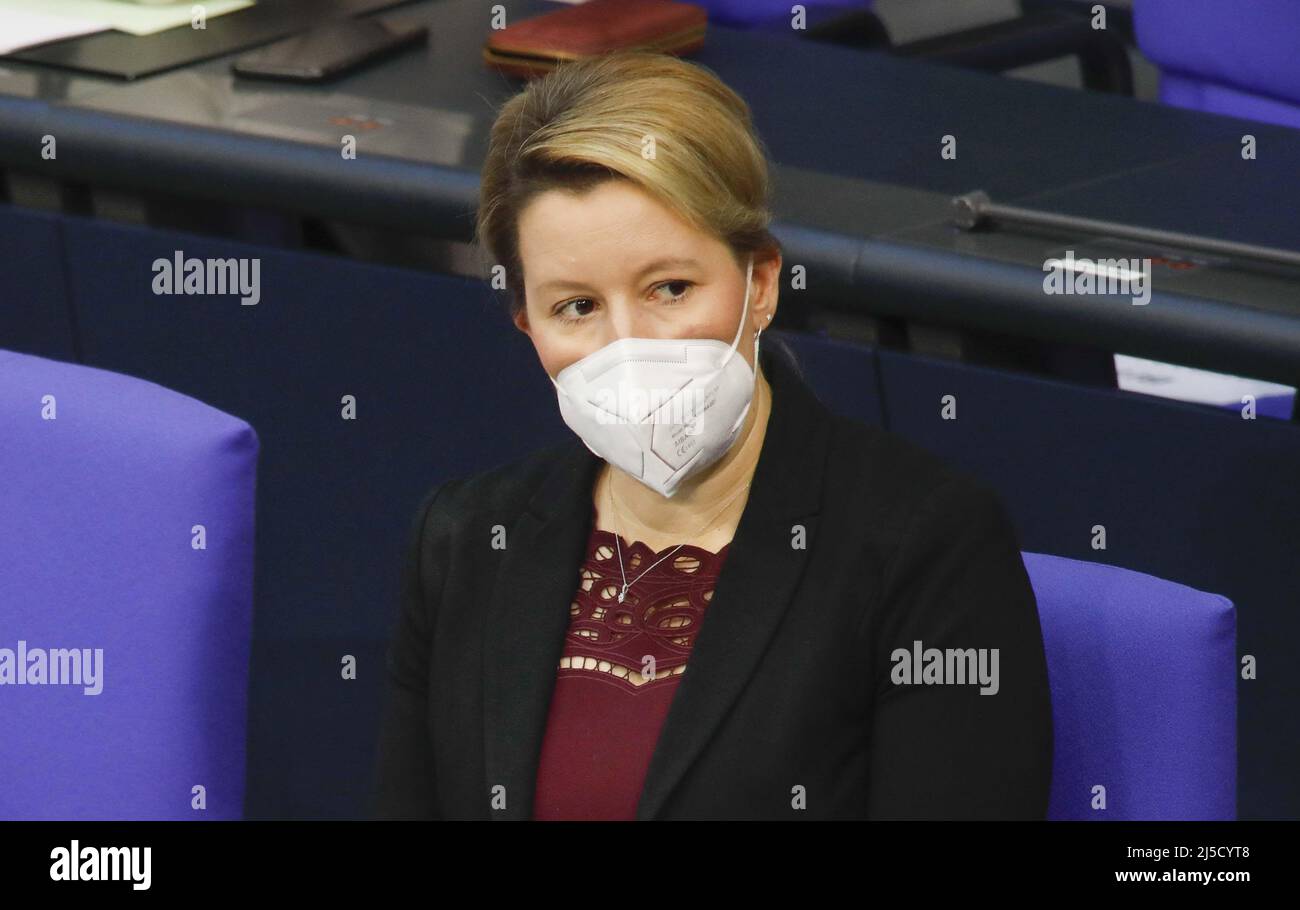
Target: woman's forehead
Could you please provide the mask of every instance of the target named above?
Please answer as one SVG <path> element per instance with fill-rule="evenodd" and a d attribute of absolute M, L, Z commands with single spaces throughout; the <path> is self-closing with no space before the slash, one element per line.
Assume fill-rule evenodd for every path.
<path fill-rule="evenodd" d="M 537 197 L 520 217 L 519 248 L 531 280 L 538 289 L 554 280 L 562 280 L 574 269 L 624 275 L 631 271 L 640 271 L 655 260 L 673 260 L 678 267 L 704 267 L 726 249 L 645 193 L 635 189 L 599 194 L 599 190 L 580 196 L 566 192 L 550 191 Z"/>
<path fill-rule="evenodd" d="M 578 193 L 560 189 L 548 190 L 534 197 L 521 213 L 520 224 L 521 240 L 562 239 L 587 236 L 598 237 L 602 232 L 611 230 L 630 235 L 645 235 L 652 238 L 669 239 L 678 234 L 694 233 L 691 225 L 654 197 L 626 181 L 610 180 L 586 192 Z"/>

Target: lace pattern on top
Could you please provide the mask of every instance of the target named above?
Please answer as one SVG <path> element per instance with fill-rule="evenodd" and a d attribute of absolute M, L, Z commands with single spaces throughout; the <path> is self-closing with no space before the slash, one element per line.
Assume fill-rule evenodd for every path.
<path fill-rule="evenodd" d="M 730 542 L 717 553 L 686 543 L 671 556 L 653 565 L 673 550 L 675 545 L 656 551 L 641 541 L 629 541 L 617 534 L 626 577 L 630 584 L 623 604 L 616 600 L 623 584 L 614 532 L 596 528 L 594 523 L 574 600 L 570 608 L 570 627 L 558 671 L 560 677 L 579 675 L 597 678 L 630 692 L 667 684 L 685 671 L 687 659 L 730 547 Z"/>

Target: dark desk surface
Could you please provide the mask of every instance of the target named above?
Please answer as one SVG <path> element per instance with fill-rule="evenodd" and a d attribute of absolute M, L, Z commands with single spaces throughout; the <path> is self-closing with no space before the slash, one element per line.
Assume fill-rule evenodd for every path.
<path fill-rule="evenodd" d="M 1031 207 L 1300 250 L 1300 131 L 816 44 L 785 35 L 742 32 L 711 26 L 706 47 L 691 58 L 713 69 L 748 101 L 775 166 L 777 227 L 791 260 L 814 264 L 864 310 L 1002 329 L 1032 326 L 1040 336 L 1084 343 L 1296 384 L 1300 381 L 1300 273 L 1224 267 L 1157 279 L 1152 304 L 1125 310 L 1098 299 L 1045 302 L 1040 286 L 1046 251 L 1090 238 L 1030 236 L 1007 231 L 962 235 L 947 224 L 948 197 L 975 189 Z M 131 83 L 65 74 L 7 61 L 0 63 L 0 165 L 113 186 L 302 212 L 467 240 L 488 132 L 496 107 L 524 84 L 484 67 L 479 54 L 491 7 L 477 0 L 447 0 L 403 6 L 380 17 L 431 25 L 429 44 L 325 87 L 293 86 L 233 79 L 227 57 Z M 503 4 L 515 21 L 556 4 L 518 0 Z M 355 114 L 381 122 L 382 129 L 359 131 L 329 121 Z M 59 136 L 58 161 L 39 160 L 40 135 Z M 1247 131 L 1258 138 L 1258 160 L 1240 160 L 1240 139 Z M 340 135 L 351 132 L 358 137 L 358 159 L 341 159 Z M 939 156 L 945 134 L 957 139 L 956 160 Z"/>

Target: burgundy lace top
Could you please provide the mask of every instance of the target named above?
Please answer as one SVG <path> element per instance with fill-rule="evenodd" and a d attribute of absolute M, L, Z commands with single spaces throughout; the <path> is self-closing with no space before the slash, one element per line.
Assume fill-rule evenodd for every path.
<path fill-rule="evenodd" d="M 623 604 L 616 600 L 623 584 L 613 532 L 596 528 L 594 505 L 592 530 L 570 610 L 570 624 L 552 698 L 538 768 L 533 813 L 535 820 L 632 820 L 655 745 L 730 545 L 715 553 L 688 543 L 649 569 L 674 548 L 670 546 L 656 552 L 643 543 L 619 538 L 624 571 L 630 584 Z"/>

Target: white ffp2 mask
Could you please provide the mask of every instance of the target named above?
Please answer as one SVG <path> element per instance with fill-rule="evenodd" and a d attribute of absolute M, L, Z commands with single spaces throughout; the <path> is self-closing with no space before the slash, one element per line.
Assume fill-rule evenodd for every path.
<path fill-rule="evenodd" d="M 752 254 L 747 267 L 745 299 L 740 324 L 730 346 L 716 339 L 621 338 L 562 369 L 554 380 L 561 414 L 567 425 L 579 436 L 590 451 L 670 499 L 684 480 L 714 463 L 729 449 L 743 426 L 753 398 L 757 372 L 736 351 L 747 321 L 753 262 Z M 754 337 L 754 364 L 758 363 L 760 329 Z"/>

